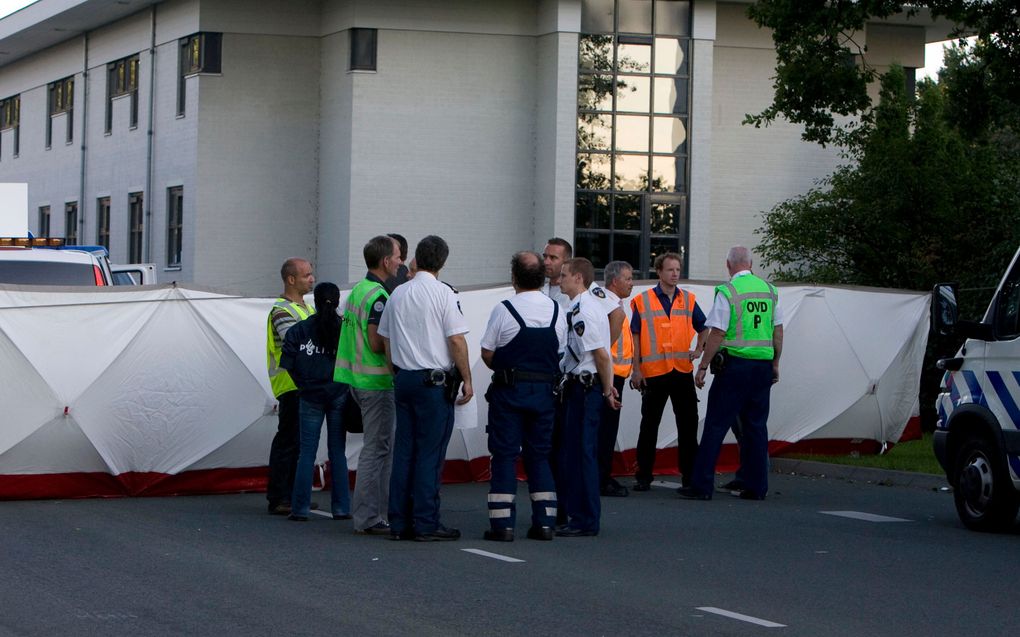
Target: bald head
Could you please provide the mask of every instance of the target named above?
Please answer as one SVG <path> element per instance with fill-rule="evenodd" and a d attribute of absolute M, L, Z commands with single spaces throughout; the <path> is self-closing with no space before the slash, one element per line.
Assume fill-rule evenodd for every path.
<path fill-rule="evenodd" d="M 744 270 L 750 270 L 752 266 L 752 260 L 750 250 L 743 246 L 733 246 L 728 250 L 726 261 L 728 271 L 731 275 Z"/>

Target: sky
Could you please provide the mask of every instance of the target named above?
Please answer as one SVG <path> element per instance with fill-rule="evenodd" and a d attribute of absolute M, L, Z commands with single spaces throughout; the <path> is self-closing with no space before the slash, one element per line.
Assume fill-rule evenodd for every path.
<path fill-rule="evenodd" d="M 925 58 L 926 66 L 922 69 L 918 69 L 917 79 L 919 80 L 923 77 L 930 77 L 934 79 L 938 70 L 942 64 L 942 47 L 944 43 L 931 43 L 926 46 Z M 0 18 L 10 14 L 25 6 L 31 4 L 36 0 L 0 0 Z"/>

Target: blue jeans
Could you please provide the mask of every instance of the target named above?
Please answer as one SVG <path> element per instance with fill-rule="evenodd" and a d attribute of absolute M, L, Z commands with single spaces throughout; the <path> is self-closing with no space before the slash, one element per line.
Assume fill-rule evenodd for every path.
<path fill-rule="evenodd" d="M 299 428 L 300 434 L 299 453 L 291 502 L 292 515 L 309 516 L 314 465 L 321 434 L 322 421 L 325 417 L 327 428 L 327 443 L 331 477 L 331 512 L 335 515 L 348 515 L 351 509 L 347 462 L 345 453 L 346 435 L 342 425 L 341 414 L 344 402 L 349 399 L 349 391 L 344 393 L 324 404 L 310 402 L 301 398 L 299 409 Z"/>

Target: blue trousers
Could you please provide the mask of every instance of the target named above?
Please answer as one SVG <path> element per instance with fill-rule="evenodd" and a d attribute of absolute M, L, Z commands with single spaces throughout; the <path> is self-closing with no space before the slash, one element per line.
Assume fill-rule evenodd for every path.
<path fill-rule="evenodd" d="M 516 462 L 522 455 L 527 476 L 532 510 L 532 526 L 554 526 L 557 508 L 555 484 L 549 462 L 552 445 L 555 400 L 550 383 L 519 382 L 515 386 L 491 385 L 487 395 L 489 403 L 487 432 L 488 436 L 488 448 L 491 455 L 491 473 L 488 506 L 491 529 L 514 529 L 516 516 L 515 500 L 517 491 Z"/>
<path fill-rule="evenodd" d="M 600 384 L 585 390 L 579 383 L 571 382 L 566 386 L 561 437 L 557 452 L 556 483 L 560 505 L 570 527 L 581 530 L 598 532 L 601 512 L 599 474 L 597 455 L 602 399 Z"/>
<path fill-rule="evenodd" d="M 299 452 L 291 501 L 292 513 L 296 515 L 309 516 L 310 504 L 315 457 L 317 452 L 324 418 L 327 426 L 327 444 L 331 478 L 331 513 L 335 515 L 348 515 L 351 509 L 348 470 L 345 452 L 346 433 L 342 424 L 341 413 L 345 401 L 349 399 L 349 393 L 345 390 L 340 396 L 324 404 L 300 399 L 299 408 Z"/>
<path fill-rule="evenodd" d="M 389 498 L 389 519 L 392 533 L 397 534 L 412 530 L 418 534 L 434 532 L 440 525 L 439 519 L 441 474 L 447 448 L 453 430 L 454 406 L 445 398 L 443 386 L 425 386 L 423 371 L 401 370 L 396 373 L 394 393 L 396 410 L 396 424 Z"/>
<path fill-rule="evenodd" d="M 753 360 L 730 356 L 723 372 L 714 378 L 709 395 L 704 429 L 694 465 L 692 486 L 698 493 L 709 494 L 714 490 L 714 474 L 723 439 L 739 416 L 741 425 L 740 448 L 740 477 L 744 483 L 744 488 L 763 498 L 768 491 L 768 437 L 767 424 L 772 377 L 772 360 Z"/>

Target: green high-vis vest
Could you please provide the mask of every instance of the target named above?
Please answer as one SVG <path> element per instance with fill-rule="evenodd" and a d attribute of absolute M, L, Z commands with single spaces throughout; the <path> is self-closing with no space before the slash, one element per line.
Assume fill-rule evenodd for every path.
<path fill-rule="evenodd" d="M 278 397 L 287 392 L 296 390 L 297 388 L 287 371 L 279 366 L 282 355 L 282 343 L 277 342 L 272 320 L 272 316 L 276 308 L 283 309 L 299 322 L 314 314 L 314 309 L 288 300 L 284 298 L 277 298 L 267 320 L 267 356 L 268 372 L 274 397 Z"/>
<path fill-rule="evenodd" d="M 389 298 L 389 295 L 381 284 L 366 278 L 355 286 L 348 297 L 344 311 L 343 326 L 340 336 L 334 373 L 334 381 L 348 384 L 355 388 L 369 390 L 385 390 L 393 388 L 393 380 L 386 362 L 385 353 L 374 353 L 369 345 L 368 326 L 369 316 L 375 304 Z"/>
<path fill-rule="evenodd" d="M 774 286 L 753 274 L 747 274 L 736 278 L 729 282 L 716 287 L 716 292 L 724 295 L 730 304 L 730 320 L 722 345 L 729 353 L 743 358 L 759 360 L 770 360 L 774 359 L 773 336 L 774 329 L 773 320 L 778 295 Z"/>

